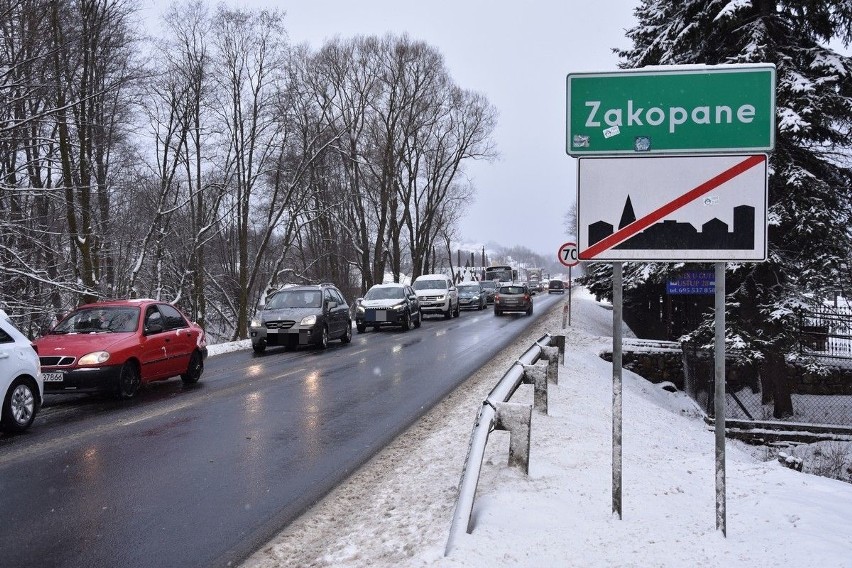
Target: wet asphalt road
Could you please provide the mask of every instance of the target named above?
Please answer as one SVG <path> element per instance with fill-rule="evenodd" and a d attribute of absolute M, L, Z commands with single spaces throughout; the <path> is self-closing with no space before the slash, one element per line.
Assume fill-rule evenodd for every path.
<path fill-rule="evenodd" d="M 150 385 L 127 403 L 103 396 L 49 395 L 31 430 L 19 436 L 0 435 L 0 566 L 118 567 L 203 567 L 235 565 L 255 551 L 455 388 L 563 297 L 536 295 L 533 318 L 512 314 L 495 318 L 492 310 L 462 313 L 458 319 L 427 318 L 421 328 L 407 332 L 391 329 L 354 335 L 350 345 L 333 342 L 327 351 L 305 349 L 289 352 L 271 348 L 261 357 L 245 351 L 209 357 L 200 384 L 185 387 L 178 378 Z"/>

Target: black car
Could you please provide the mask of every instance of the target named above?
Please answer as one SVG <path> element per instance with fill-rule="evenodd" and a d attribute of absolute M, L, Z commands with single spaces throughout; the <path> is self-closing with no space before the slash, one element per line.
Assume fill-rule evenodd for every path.
<path fill-rule="evenodd" d="M 564 294 L 565 290 L 565 286 L 563 281 L 558 279 L 553 279 L 549 281 L 548 288 L 548 294 L 556 293 L 560 294 Z"/>
<path fill-rule="evenodd" d="M 422 315 L 417 294 L 411 286 L 397 283 L 373 285 L 364 297 L 356 301 L 356 328 L 359 333 L 363 333 L 369 325 L 375 330 L 385 325 L 400 326 L 405 332 L 412 327 L 419 328 L 422 322 Z"/>
<path fill-rule="evenodd" d="M 255 353 L 261 353 L 269 346 L 282 346 L 286 348 L 293 348 L 297 346 L 312 345 L 325 349 L 331 339 L 339 339 L 344 343 L 350 343 L 352 335 L 352 322 L 348 306 L 341 292 L 333 284 L 319 284 L 286 287 L 274 293 L 252 321 L 250 327 L 250 336 Z"/>

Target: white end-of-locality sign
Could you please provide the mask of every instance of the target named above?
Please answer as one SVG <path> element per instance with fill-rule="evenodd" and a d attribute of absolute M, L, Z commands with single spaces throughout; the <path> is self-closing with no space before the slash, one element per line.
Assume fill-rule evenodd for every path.
<path fill-rule="evenodd" d="M 585 261 L 763 261 L 767 254 L 767 156 L 763 154 L 749 155 L 580 158 L 578 166 L 578 258 Z"/>

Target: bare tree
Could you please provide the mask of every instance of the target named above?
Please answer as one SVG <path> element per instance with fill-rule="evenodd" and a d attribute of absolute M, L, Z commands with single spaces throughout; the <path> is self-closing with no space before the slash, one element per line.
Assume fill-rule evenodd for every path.
<path fill-rule="evenodd" d="M 281 13 L 265 11 L 254 13 L 237 10 L 229 10 L 220 4 L 214 17 L 213 27 L 219 83 L 218 113 L 228 145 L 228 162 L 233 161 L 232 190 L 233 212 L 230 221 L 234 229 L 238 255 L 233 293 L 236 298 L 235 329 L 234 337 L 245 337 L 247 332 L 247 316 L 250 293 L 249 286 L 250 275 L 249 244 L 253 224 L 251 214 L 256 190 L 261 179 L 274 162 L 281 129 L 275 109 L 278 74 L 283 66 L 285 33 Z"/>
<path fill-rule="evenodd" d="M 128 30 L 129 9 L 123 1 L 85 0 L 66 2 L 57 0 L 50 3 L 50 14 L 56 113 L 57 138 L 65 211 L 72 262 L 77 276 L 86 289 L 84 300 L 94 300 L 102 286 L 112 290 L 112 270 L 102 264 L 104 241 L 110 216 L 109 173 L 109 154 L 115 143 L 120 121 L 127 104 L 122 95 L 132 77 L 131 59 L 133 39 Z M 105 274 L 108 282 L 100 281 Z"/>
<path fill-rule="evenodd" d="M 436 239 L 443 229 L 442 224 L 454 218 L 444 214 L 449 208 L 461 208 L 468 195 L 469 186 L 460 182 L 465 161 L 475 159 L 490 159 L 495 155 L 490 137 L 496 123 L 495 112 L 483 96 L 450 86 L 443 93 L 444 97 L 435 108 L 435 119 L 427 123 L 422 131 L 418 132 L 408 150 L 409 158 L 406 162 L 407 170 L 403 185 L 408 206 L 406 221 L 415 276 L 429 268 L 429 252 L 434 249 Z"/>

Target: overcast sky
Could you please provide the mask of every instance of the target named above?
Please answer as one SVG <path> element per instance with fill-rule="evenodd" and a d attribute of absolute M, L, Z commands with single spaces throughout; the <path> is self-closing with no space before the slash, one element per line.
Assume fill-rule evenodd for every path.
<path fill-rule="evenodd" d="M 455 82 L 463 88 L 484 93 L 500 114 L 494 138 L 501 157 L 496 163 L 476 163 L 467 167 L 477 194 L 460 226 L 460 237 L 467 244 L 497 243 L 505 246 L 522 245 L 542 254 L 555 256 L 560 245 L 567 240 L 562 219 L 576 199 L 576 160 L 565 153 L 565 79 L 568 72 L 616 70 L 617 59 L 611 48 L 629 46 L 624 32 L 636 23 L 632 12 L 638 0 L 606 0 L 602 2 L 580 2 L 561 0 L 529 2 L 498 0 L 434 0 L 415 2 L 403 0 L 248 0 L 224 2 L 229 6 L 247 8 L 277 8 L 286 12 L 285 23 L 292 43 L 307 43 L 316 48 L 333 36 L 401 34 L 407 32 L 412 39 L 422 40 L 439 49 Z M 169 5 L 166 0 L 143 0 L 156 7 Z"/>

